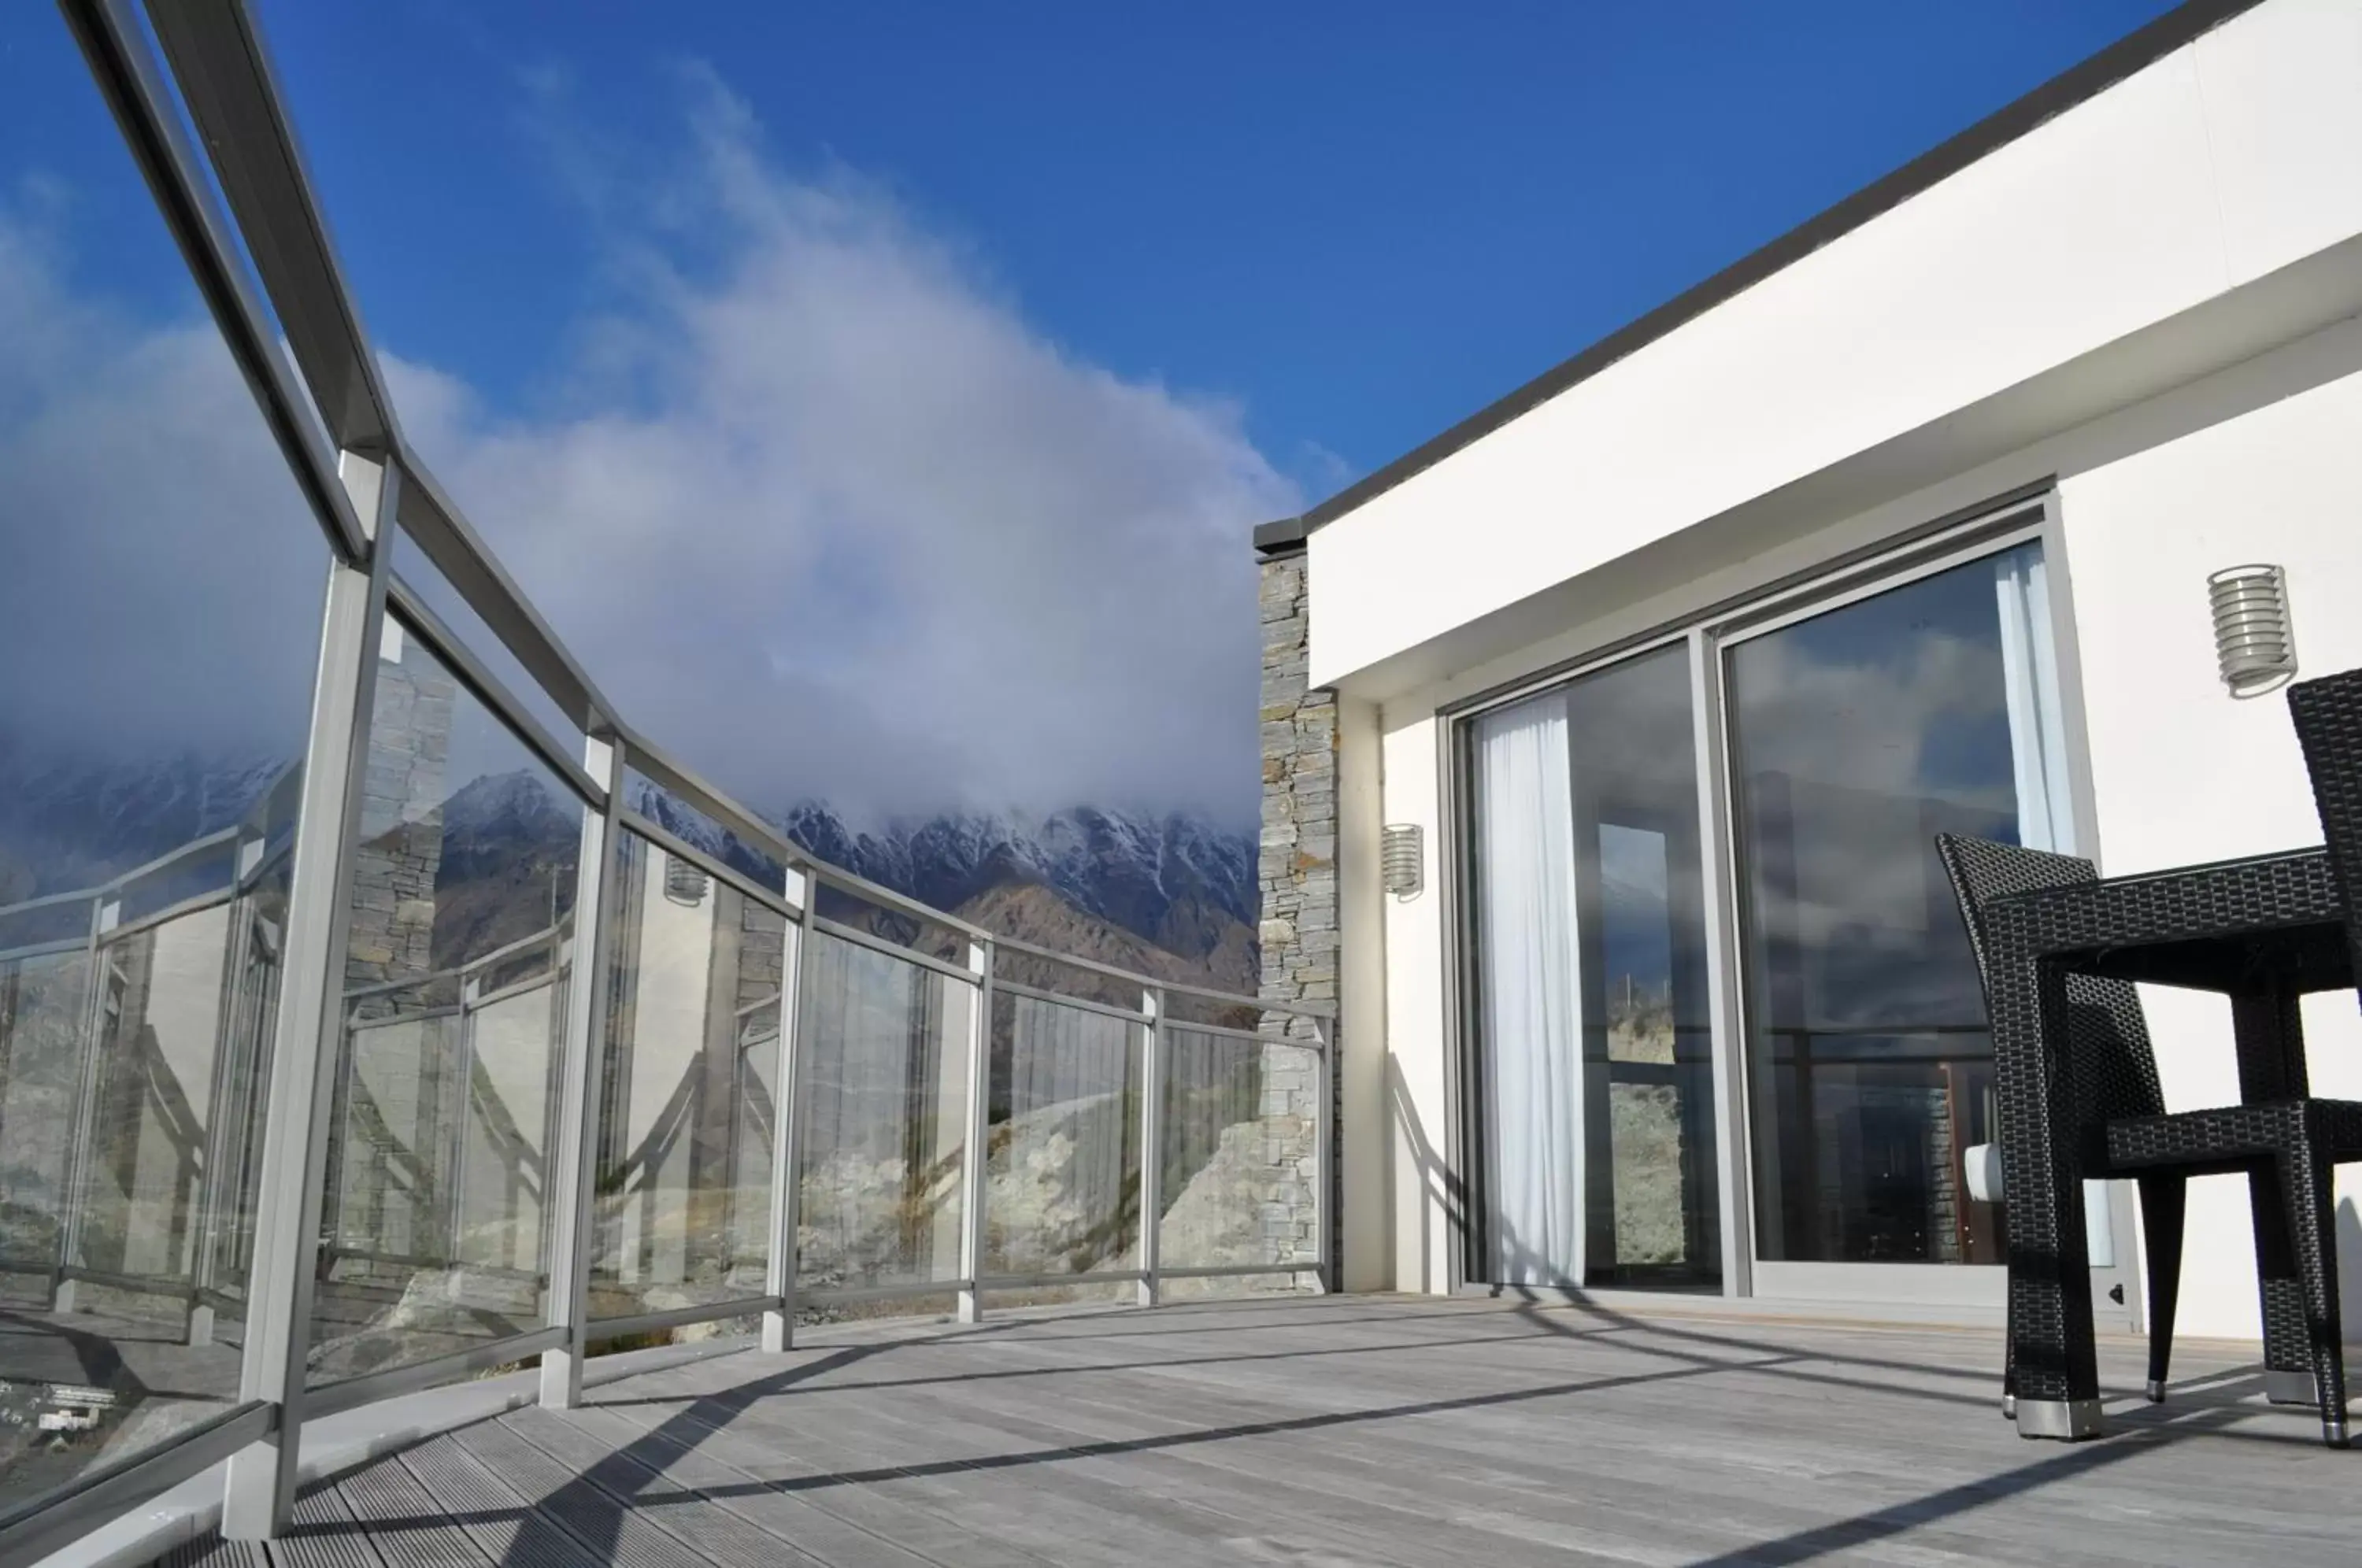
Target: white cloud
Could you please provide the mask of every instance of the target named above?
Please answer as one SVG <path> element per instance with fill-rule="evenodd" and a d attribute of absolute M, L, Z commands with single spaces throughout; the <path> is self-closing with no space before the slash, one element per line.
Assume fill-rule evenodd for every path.
<path fill-rule="evenodd" d="M 328 553 L 222 342 L 188 292 L 174 319 L 159 326 L 74 292 L 65 228 L 72 204 L 35 195 L 0 209 L 0 750 L 19 745 L 18 765 L 45 766 L 86 751 L 139 757 L 185 752 L 244 760 L 300 751 L 314 668 Z"/>
<path fill-rule="evenodd" d="M 792 179 L 767 161 L 744 108 L 708 86 L 693 149 L 649 202 L 607 192 L 603 244 L 631 303 L 584 334 L 594 346 L 552 417 L 498 418 L 449 377 L 399 361 L 389 371 L 409 434 L 605 689 L 646 729 L 764 805 L 811 794 L 886 812 L 959 804 L 1195 806 L 1239 820 L 1253 811 L 1257 658 L 1251 525 L 1299 502 L 1242 433 L 1236 408 L 1110 374 L 1053 344 L 884 193 L 852 178 Z"/>
<path fill-rule="evenodd" d="M 1254 809 L 1257 654 L 1251 525 L 1300 502 L 1244 435 L 1236 407 L 1107 372 L 1044 337 L 962 255 L 877 189 L 849 176 L 794 179 L 767 160 L 745 109 L 707 83 L 690 147 L 646 191 L 610 182 L 595 194 L 600 248 L 624 303 L 579 332 L 584 349 L 533 415 L 493 409 L 452 374 L 389 352 L 388 373 L 407 433 L 594 677 L 638 726 L 760 806 L 815 796 L 879 814 L 959 805 L 1196 807 L 1237 822 Z M 240 748 L 282 745 L 301 720 L 325 555 L 218 340 L 193 304 L 161 326 L 75 292 L 71 258 L 40 224 L 0 206 L 0 521 L 12 563 L 0 648 L 13 668 L 3 717 L 16 732 Z"/>

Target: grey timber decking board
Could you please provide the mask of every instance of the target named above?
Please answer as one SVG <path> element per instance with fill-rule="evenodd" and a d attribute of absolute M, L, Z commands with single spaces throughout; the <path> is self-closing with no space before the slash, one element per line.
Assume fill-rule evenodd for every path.
<path fill-rule="evenodd" d="M 580 1411 L 518 1410 L 379 1460 L 307 1495 L 300 1533 L 270 1551 L 283 1568 L 573 1568 L 609 1562 L 636 1568 L 1038 1568 L 1042 1564 L 1364 1563 L 1387 1568 L 1462 1562 L 1709 1568 L 1803 1563 L 1933 1568 L 2040 1562 L 2086 1568 L 2362 1562 L 2362 1453 L 2321 1449 L 2310 1413 L 2266 1408 L 2253 1352 L 2201 1342 L 2178 1347 L 2172 1398 L 2153 1408 L 2138 1397 L 2143 1347 L 2122 1338 L 2102 1342 L 2110 1436 L 2075 1446 L 2022 1441 L 1998 1412 L 1999 1334 L 1716 1317 L 1710 1303 L 1673 1303 L 1648 1316 L 1471 1300 L 1347 1296 L 1007 1317 L 976 1326 L 875 1322 L 805 1331 L 795 1353 L 717 1355 L 599 1386 Z"/>

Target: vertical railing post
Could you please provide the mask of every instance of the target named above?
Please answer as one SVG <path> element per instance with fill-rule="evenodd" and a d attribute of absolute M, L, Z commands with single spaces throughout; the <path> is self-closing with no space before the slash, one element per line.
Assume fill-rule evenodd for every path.
<path fill-rule="evenodd" d="M 761 1346 L 766 1353 L 778 1353 L 792 1349 L 797 1294 L 800 1141 L 802 1105 L 799 1044 L 804 1032 L 802 1016 L 803 972 L 816 883 L 792 867 L 787 870 L 787 894 L 797 912 L 785 925 L 780 1009 L 780 1054 L 777 1076 L 772 1183 L 773 1233 L 767 1274 L 767 1294 L 778 1298 L 778 1305 L 763 1314 Z"/>
<path fill-rule="evenodd" d="M 584 813 L 579 854 L 572 965 L 568 975 L 558 1132 L 551 1164 L 553 1181 L 548 1325 L 567 1331 L 562 1345 L 544 1353 L 540 1362 L 540 1403 L 552 1408 L 569 1409 L 579 1405 L 589 1336 L 589 1274 L 594 1248 L 596 1162 L 601 1117 L 607 987 L 603 982 L 616 935 L 624 769 L 620 741 L 592 734 L 585 740 L 585 767 L 607 792 L 604 812 Z"/>
<path fill-rule="evenodd" d="M 341 1043 L 352 877 L 401 478 L 391 462 L 346 451 L 338 470 L 371 547 L 366 567 L 337 560 L 330 566 L 291 875 L 280 1000 L 268 1085 L 239 1397 L 278 1406 L 277 1427 L 268 1438 L 232 1456 L 226 1470 L 221 1531 L 226 1539 L 252 1541 L 282 1532 L 294 1504 L 334 1071 Z"/>
<path fill-rule="evenodd" d="M 1157 1306 L 1161 1295 L 1159 1223 L 1162 1209 L 1164 1047 L 1164 1024 L 1167 999 L 1160 988 L 1142 991 L 1141 1008 L 1148 1021 L 1143 1028 L 1141 1144 L 1142 1163 L 1139 1183 L 1139 1261 L 1142 1273 L 1138 1298 L 1141 1307 Z"/>
<path fill-rule="evenodd" d="M 1314 1189 L 1317 1275 L 1320 1291 L 1335 1294 L 1339 1289 L 1335 1233 L 1341 1164 L 1335 1144 L 1334 1103 L 1337 1092 L 1336 1032 L 1334 1020 L 1315 1016 L 1311 1021 L 1319 1048 L 1316 1054 L 1316 1117 L 1314 1148 Z"/>
<path fill-rule="evenodd" d="M 989 1083 L 994 995 L 994 951 L 989 940 L 972 940 L 968 944 L 967 968 L 978 977 L 971 988 L 973 1010 L 968 1032 L 967 1125 L 963 1165 L 963 1198 L 958 1320 L 967 1324 L 981 1320 L 981 1287 L 985 1261 Z"/>
<path fill-rule="evenodd" d="M 104 969 L 105 937 L 120 920 L 120 895 L 110 889 L 93 900 L 86 945 L 85 985 L 80 1036 L 82 1055 L 76 1102 L 69 1141 L 62 1215 L 51 1292 L 51 1311 L 61 1314 L 72 1313 L 76 1308 L 77 1282 L 68 1272 L 78 1265 L 89 1152 L 95 1146 L 97 1132 L 94 1125 L 105 1030 Z"/>
<path fill-rule="evenodd" d="M 259 812 L 241 823 L 233 860 L 214 1060 L 210 1075 L 209 1114 L 193 1226 L 194 1250 L 185 1342 L 192 1347 L 213 1343 L 216 1315 L 210 1299 L 216 1290 L 222 1209 L 225 1202 L 235 1203 L 237 1117 L 233 1110 L 252 948 L 253 914 L 249 906 L 248 878 L 266 855 L 268 801 L 274 785 Z"/>

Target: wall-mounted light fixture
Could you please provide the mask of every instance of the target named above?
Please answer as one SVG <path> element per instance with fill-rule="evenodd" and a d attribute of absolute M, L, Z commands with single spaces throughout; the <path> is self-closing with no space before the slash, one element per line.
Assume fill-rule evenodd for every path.
<path fill-rule="evenodd" d="M 1415 898 L 1423 890 L 1423 832 L 1420 824 L 1388 824 L 1382 829 L 1382 874 L 1385 890 L 1401 900 Z"/>
<path fill-rule="evenodd" d="M 2228 568 L 2210 575 L 2208 584 L 2220 675 L 2233 697 L 2244 699 L 2267 694 L 2286 684 L 2297 673 L 2284 572 L 2278 565 L 2256 564 Z"/>
<path fill-rule="evenodd" d="M 667 852 L 664 885 L 665 896 L 673 902 L 693 908 L 703 902 L 709 889 L 710 878 L 707 873 L 692 863 Z"/>

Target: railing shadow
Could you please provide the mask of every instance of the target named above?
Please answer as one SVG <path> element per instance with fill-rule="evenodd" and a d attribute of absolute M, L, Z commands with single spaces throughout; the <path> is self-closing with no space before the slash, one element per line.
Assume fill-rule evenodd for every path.
<path fill-rule="evenodd" d="M 1787 1344 L 1762 1354 L 1754 1340 L 1684 1329 L 1670 1331 L 1682 1346 L 1635 1345 L 1635 1332 L 1661 1333 L 1665 1326 L 1616 1321 L 1586 1329 L 1551 1321 L 1545 1309 L 1523 1303 L 1507 1310 L 1525 1338 L 1611 1340 L 1619 1349 L 1673 1357 L 1677 1364 L 1540 1382 L 1519 1387 L 995 1453 L 861 1466 L 767 1479 L 722 1459 L 745 1481 L 690 1486 L 666 1478 L 677 1458 L 729 1428 L 756 1405 L 871 1361 L 889 1351 L 905 1352 L 933 1342 L 894 1341 L 839 1347 L 797 1367 L 710 1394 L 602 1401 L 602 1408 L 674 1402 L 679 1407 L 553 1492 L 510 1508 L 461 1510 L 433 1518 L 308 1527 L 307 1532 L 332 1535 L 436 1523 L 513 1523 L 519 1528 L 502 1561 L 522 1564 L 587 1550 L 601 1559 L 619 1550 L 624 1515 L 761 1495 L 806 1496 L 850 1486 L 1013 1471 L 1077 1461 L 1176 1452 L 1238 1440 L 1303 1436 L 1448 1413 L 1499 1408 L 1728 1376 L 1808 1377 L 1822 1351 Z M 1696 1568 L 1803 1562 L 1882 1541 L 2114 1465 L 2168 1444 L 2200 1438 L 2250 1438 L 2311 1448 L 2311 1437 L 2233 1431 L 2260 1382 L 2253 1369 L 2210 1373 L 2181 1386 L 2178 1406 L 2129 1410 L 2112 1438 L 2044 1454 L 2031 1463 L 1704 1558 Z M 1389 1354 L 1503 1340 L 1496 1335 L 1374 1346 L 1332 1346 L 1148 1363 L 1164 1367 L 1325 1354 Z M 1883 1387 L 1898 1397 L 1954 1406 L 1986 1403 L 1935 1389 Z M 1007 1369 L 904 1381 L 953 1383 L 1018 1374 Z M 896 1386 L 896 1379 L 827 1384 L 832 1392 Z M 1407 1308 L 1374 1320 L 1402 1321 L 1434 1314 Z M 1031 1324 L 981 1325 L 958 1342 L 997 1328 L 1007 1333 Z M 1689 1346 L 1699 1340 L 1720 1345 L 1727 1353 L 1714 1357 Z M 681 1524 L 679 1538 L 694 1543 L 692 1526 Z"/>

